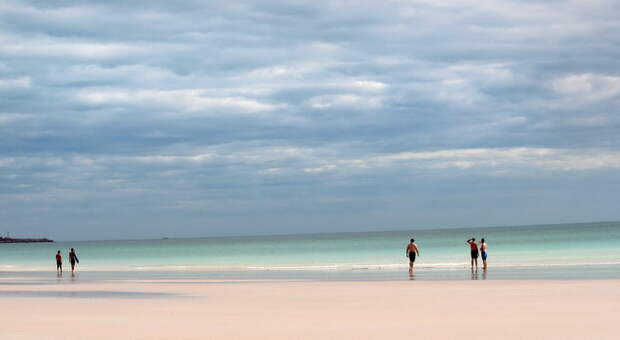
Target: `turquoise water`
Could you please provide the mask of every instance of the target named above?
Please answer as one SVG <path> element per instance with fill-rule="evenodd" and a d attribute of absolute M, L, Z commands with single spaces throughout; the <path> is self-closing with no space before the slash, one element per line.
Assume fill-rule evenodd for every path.
<path fill-rule="evenodd" d="M 429 230 L 296 235 L 147 240 L 58 242 L 51 244 L 0 244 L 0 271 L 42 271 L 55 269 L 54 253 L 59 249 L 66 255 L 71 247 L 76 248 L 80 260 L 79 271 L 202 271 L 277 270 L 286 271 L 310 270 L 329 271 L 403 269 L 407 266 L 404 250 L 409 238 L 414 237 L 420 248 L 421 253 L 416 265 L 419 270 L 450 270 L 469 267 L 469 247 L 464 241 L 471 237 L 486 238 L 489 245 L 489 263 L 491 268 L 546 267 L 603 266 L 612 270 L 620 265 L 620 222 L 598 223 Z"/>

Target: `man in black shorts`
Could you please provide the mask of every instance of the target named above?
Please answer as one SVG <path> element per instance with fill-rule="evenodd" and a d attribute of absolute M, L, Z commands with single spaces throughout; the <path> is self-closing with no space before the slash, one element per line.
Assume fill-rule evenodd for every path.
<path fill-rule="evenodd" d="M 416 255 L 419 256 L 419 251 L 414 239 L 412 238 L 406 248 L 406 255 L 409 259 L 409 272 L 412 272 L 416 256 Z"/>
<path fill-rule="evenodd" d="M 478 263 L 477 260 L 479 255 L 478 246 L 475 241 L 475 238 L 472 238 L 466 241 L 469 245 L 470 246 L 471 266 L 473 268 L 475 263 L 475 265 L 476 269 L 478 267 Z"/>
<path fill-rule="evenodd" d="M 71 248 L 71 250 L 69 254 L 69 258 L 71 266 L 72 273 L 74 273 L 76 263 L 79 263 L 79 260 L 75 252 L 74 248 Z"/>

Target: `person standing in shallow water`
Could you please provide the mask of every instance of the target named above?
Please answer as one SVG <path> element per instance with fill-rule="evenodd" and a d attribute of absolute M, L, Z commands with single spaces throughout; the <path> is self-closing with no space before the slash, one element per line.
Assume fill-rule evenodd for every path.
<path fill-rule="evenodd" d="M 481 256 L 483 263 L 483 269 L 487 269 L 487 259 L 488 255 L 487 251 L 488 247 L 487 243 L 486 243 L 484 238 L 482 238 L 480 243 L 480 247 Z"/>
<path fill-rule="evenodd" d="M 62 272 L 62 256 L 60 250 L 58 250 L 56 256 L 55 255 L 56 261 L 57 273 L 61 274 Z"/>
<path fill-rule="evenodd" d="M 69 254 L 69 258 L 71 266 L 72 273 L 74 273 L 76 263 L 79 263 L 79 260 L 75 252 L 74 248 L 71 248 L 71 250 Z"/>
<path fill-rule="evenodd" d="M 413 270 L 414 263 L 416 258 L 416 255 L 419 256 L 419 251 L 414 239 L 412 238 L 406 248 L 406 255 L 409 259 L 409 272 L 412 272 Z"/>
<path fill-rule="evenodd" d="M 475 238 L 472 238 L 466 241 L 470 246 L 471 263 L 471 267 L 473 268 L 475 263 L 476 268 L 478 267 L 478 263 L 477 261 L 479 253 L 477 243 L 475 242 Z"/>

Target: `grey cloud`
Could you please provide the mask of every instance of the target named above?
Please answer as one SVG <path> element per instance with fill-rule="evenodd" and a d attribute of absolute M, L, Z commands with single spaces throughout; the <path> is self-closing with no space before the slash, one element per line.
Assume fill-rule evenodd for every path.
<path fill-rule="evenodd" d="M 595 194 L 601 183 L 617 179 L 610 171 L 617 166 L 620 90 L 619 5 L 615 0 L 586 3 L 567 1 L 494 1 L 479 3 L 460 1 L 419 1 L 342 1 L 320 2 L 294 1 L 150 1 L 63 2 L 19 1 L 0 4 L 0 202 L 9 209 L 1 214 L 20 228 L 40 228 L 38 221 L 49 215 L 51 225 L 76 225 L 86 220 L 89 212 L 103 221 L 92 225 L 92 237 L 103 237 L 106 223 L 154 224 L 153 216 L 185 226 L 187 235 L 203 233 L 201 220 L 223 225 L 230 222 L 238 233 L 253 233 L 243 216 L 252 216 L 262 226 L 282 231 L 277 220 L 294 221 L 299 216 L 315 215 L 317 223 L 341 223 L 347 229 L 366 220 L 377 227 L 406 221 L 406 201 L 431 210 L 420 214 L 428 225 L 441 211 L 429 202 L 462 216 L 473 226 L 484 211 L 465 215 L 458 206 L 471 199 L 485 205 L 506 192 L 516 195 L 511 202 L 525 207 L 544 182 L 530 178 L 531 171 L 548 180 L 562 172 L 561 180 L 575 186 L 575 196 Z M 491 150 L 484 161 L 465 151 L 463 158 L 389 162 L 368 167 L 369 160 L 455 150 Z M 506 150 L 550 150 L 546 157 L 508 162 Z M 580 216 L 609 216 L 607 203 L 598 208 L 586 203 Z M 555 215 L 536 210 L 530 221 L 550 221 Z M 559 182 L 550 185 L 550 199 L 566 194 Z M 219 155 L 206 163 L 186 160 L 210 152 Z M 473 184 L 490 180 L 497 188 L 480 189 Z M 392 209 L 393 218 L 369 208 Z M 558 200 L 555 212 L 571 205 Z M 138 229 L 134 235 L 150 235 L 148 228 Z M 502 207 L 507 219 L 519 218 Z M 308 232 L 313 227 L 305 224 L 295 227 Z M 162 221 L 155 230 L 167 230 Z M 513 182 L 527 186 L 516 190 Z"/>

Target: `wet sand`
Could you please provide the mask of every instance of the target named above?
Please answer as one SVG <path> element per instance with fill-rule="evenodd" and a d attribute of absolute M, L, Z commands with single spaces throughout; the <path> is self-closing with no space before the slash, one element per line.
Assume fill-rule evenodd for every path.
<path fill-rule="evenodd" d="M 79 279 L 66 284 L 24 285 L 5 280 L 0 288 L 1 319 L 0 340 L 45 339 L 81 340 L 90 339 L 381 339 L 398 338 L 439 339 L 617 339 L 617 321 L 620 314 L 620 280 L 548 281 L 538 280 L 512 281 L 306 282 L 251 282 L 224 283 L 202 280 L 95 282 L 81 283 Z"/>

